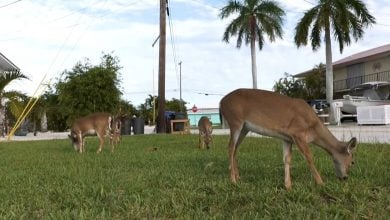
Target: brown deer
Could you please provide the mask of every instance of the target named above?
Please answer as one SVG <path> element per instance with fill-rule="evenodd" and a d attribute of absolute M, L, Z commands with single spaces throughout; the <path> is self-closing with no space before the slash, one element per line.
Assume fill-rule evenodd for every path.
<path fill-rule="evenodd" d="M 207 116 L 202 116 L 198 122 L 199 136 L 199 148 L 204 149 L 206 145 L 207 149 L 209 149 L 210 145 L 212 142 L 212 123 Z"/>
<path fill-rule="evenodd" d="M 230 179 L 235 184 L 239 178 L 238 164 L 236 157 L 238 147 L 248 132 L 251 131 L 263 135 L 278 138 L 283 141 L 283 153 L 285 176 L 285 186 L 287 190 L 291 189 L 290 165 L 292 150 L 292 144 L 295 143 L 306 159 L 312 174 L 317 184 L 323 184 L 323 181 L 313 162 L 313 157 L 308 144 L 313 143 L 326 151 L 332 157 L 337 176 L 341 179 L 346 179 L 348 170 L 353 162 L 353 157 L 352 153 L 357 143 L 356 138 L 352 138 L 348 143 L 338 141 L 316 115 L 314 111 L 304 100 L 292 98 L 272 92 L 268 91 L 252 89 L 238 89 L 226 95 L 220 102 L 220 112 L 230 128 L 229 154 L 230 172 Z"/>
<path fill-rule="evenodd" d="M 103 147 L 106 135 L 110 137 L 111 152 L 113 152 L 115 144 L 113 140 L 113 127 L 115 132 L 116 131 L 118 120 L 113 120 L 113 117 L 108 113 L 95 113 L 75 120 L 71 128 L 71 132 L 69 136 L 72 142 L 73 146 L 75 150 L 81 153 L 85 152 L 85 136 L 96 135 L 98 136 L 100 143 L 98 148 L 97 153 L 100 153 Z"/>

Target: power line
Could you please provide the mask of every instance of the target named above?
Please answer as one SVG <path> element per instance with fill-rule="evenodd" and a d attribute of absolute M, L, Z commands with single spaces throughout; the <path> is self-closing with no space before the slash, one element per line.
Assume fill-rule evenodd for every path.
<path fill-rule="evenodd" d="M 313 2 L 307 0 L 303 0 L 306 2 L 310 4 L 315 5 Z"/>
<path fill-rule="evenodd" d="M 10 3 L 0 6 L 0 8 L 4 8 L 11 5 L 15 4 L 23 0 L 17 0 L 15 1 Z"/>
<path fill-rule="evenodd" d="M 378 25 L 390 27 L 390 24 L 389 24 L 375 23 Z"/>
<path fill-rule="evenodd" d="M 177 66 L 178 62 L 176 61 L 178 60 L 177 58 L 175 42 L 173 27 L 173 25 L 171 17 L 169 10 L 169 6 L 167 4 L 167 6 L 168 24 L 170 32 L 170 36 L 172 49 L 174 64 L 175 71 L 178 84 L 179 84 L 179 76 Z"/>

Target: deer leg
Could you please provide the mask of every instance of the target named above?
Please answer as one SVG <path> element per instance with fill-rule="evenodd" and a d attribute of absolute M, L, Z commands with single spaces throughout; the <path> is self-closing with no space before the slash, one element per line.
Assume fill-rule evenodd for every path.
<path fill-rule="evenodd" d="M 211 145 L 213 147 L 214 143 L 213 145 L 213 139 L 210 133 L 210 140 L 207 146 L 208 150 L 210 147 Z"/>
<path fill-rule="evenodd" d="M 235 131 L 234 133 L 232 128 L 231 133 L 231 137 L 229 143 L 229 150 L 230 170 L 230 177 L 232 182 L 235 183 L 236 183 L 239 178 L 238 162 L 236 158 L 237 151 L 238 147 L 241 143 L 244 138 L 248 132 L 248 130 L 247 130 L 242 127 L 241 129 L 237 129 L 236 133 Z"/>
<path fill-rule="evenodd" d="M 111 152 L 113 152 L 116 144 L 117 144 L 117 139 L 118 137 L 116 133 L 114 133 L 112 139 L 110 140 L 112 140 L 110 144 L 111 144 Z"/>
<path fill-rule="evenodd" d="M 201 137 L 201 148 L 204 149 L 205 149 L 206 144 L 205 140 L 206 136 L 206 133 L 202 132 Z"/>
<path fill-rule="evenodd" d="M 202 138 L 202 134 L 200 131 L 199 136 L 199 148 L 202 149 L 203 149 L 203 143 Z"/>
<path fill-rule="evenodd" d="M 111 149 L 111 152 L 113 152 L 115 143 L 115 133 L 113 133 L 109 135 L 109 141 Z"/>
<path fill-rule="evenodd" d="M 85 144 L 85 139 L 80 133 L 78 139 L 80 144 L 79 145 L 79 152 L 82 153 L 83 153 L 83 149 Z"/>
<path fill-rule="evenodd" d="M 315 166 L 313 161 L 313 157 L 311 152 L 306 142 L 302 140 L 299 138 L 294 138 L 295 143 L 299 146 L 298 147 L 303 154 L 308 164 L 312 174 L 317 184 L 323 184 L 322 178 L 321 177 Z"/>
<path fill-rule="evenodd" d="M 81 142 L 80 153 L 84 153 L 85 151 L 85 138 L 82 137 L 81 139 L 82 141 Z"/>
<path fill-rule="evenodd" d="M 102 150 L 104 143 L 104 136 L 102 135 L 98 135 L 99 139 L 99 149 L 98 147 L 97 153 L 100 153 Z"/>
<path fill-rule="evenodd" d="M 284 166 L 285 174 L 285 186 L 287 190 L 290 190 L 291 188 L 291 182 L 290 165 L 292 153 L 292 143 L 287 141 L 284 141 L 283 144 L 283 157 L 285 168 Z"/>
<path fill-rule="evenodd" d="M 232 183 L 236 184 L 237 181 L 236 176 L 236 169 L 234 168 L 235 166 L 236 160 L 235 162 L 234 154 L 236 143 L 236 139 L 235 141 L 233 136 L 232 134 L 229 143 L 229 161 L 230 167 L 229 165 L 230 173 L 230 178 L 232 182 Z"/>

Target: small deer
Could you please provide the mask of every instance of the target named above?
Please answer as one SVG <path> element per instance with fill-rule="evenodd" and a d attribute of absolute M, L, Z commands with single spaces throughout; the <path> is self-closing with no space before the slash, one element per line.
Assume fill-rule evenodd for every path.
<path fill-rule="evenodd" d="M 111 146 L 111 152 L 113 152 L 115 143 L 111 140 L 113 140 L 113 128 L 117 128 L 118 125 L 115 124 L 119 122 L 117 120 L 113 120 L 113 117 L 108 113 L 95 113 L 75 120 L 71 128 L 71 132 L 69 136 L 72 142 L 72 144 L 75 150 L 81 153 L 85 152 L 85 136 L 97 135 L 99 139 L 100 143 L 98 148 L 97 153 L 100 153 L 103 147 L 106 135 L 110 137 Z"/>
<path fill-rule="evenodd" d="M 278 138 L 283 141 L 283 152 L 285 179 L 285 186 L 287 190 L 291 189 L 290 165 L 292 150 L 292 144 L 296 144 L 305 157 L 316 183 L 323 184 L 323 181 L 313 162 L 313 157 L 308 144 L 313 143 L 326 151 L 332 157 L 337 176 L 341 179 L 347 179 L 347 174 L 350 167 L 353 163 L 353 151 L 356 147 L 357 141 L 354 136 L 349 142 L 340 142 L 334 136 L 320 120 L 312 109 L 304 100 L 292 98 L 272 92 L 268 91 L 253 89 L 238 89 L 226 95 L 220 102 L 220 109 L 221 115 L 230 127 L 229 155 L 230 171 L 230 179 L 235 184 L 239 178 L 238 163 L 236 157 L 238 147 L 249 131 L 252 131 L 262 135 Z"/>
<path fill-rule="evenodd" d="M 209 149 L 210 145 L 212 142 L 212 123 L 207 116 L 202 116 L 198 122 L 199 136 L 199 148 L 204 149 L 206 145 L 207 149 Z"/>

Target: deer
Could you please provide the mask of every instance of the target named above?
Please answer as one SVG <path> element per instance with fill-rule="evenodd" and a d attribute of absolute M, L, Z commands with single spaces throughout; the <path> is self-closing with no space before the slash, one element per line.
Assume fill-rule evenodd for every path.
<path fill-rule="evenodd" d="M 306 160 L 316 184 L 322 185 L 323 181 L 313 162 L 313 157 L 309 147 L 310 142 L 324 150 L 332 157 L 336 174 L 340 180 L 346 180 L 348 176 L 348 171 L 353 163 L 353 153 L 356 148 L 357 140 L 354 136 L 347 142 L 342 142 L 337 139 L 321 121 L 312 108 L 302 99 L 293 98 L 266 90 L 250 89 L 237 89 L 224 96 L 220 102 L 220 113 L 223 121 L 227 123 L 230 129 L 230 138 L 228 146 L 229 161 L 230 167 L 230 180 L 235 185 L 239 179 L 238 161 L 236 157 L 238 147 L 250 130 L 261 135 L 272 137 L 282 140 L 283 146 L 284 176 L 285 174 L 284 184 L 286 189 L 289 191 L 292 187 L 290 172 L 290 166 L 292 154 L 292 145 L 296 144 L 298 148 Z"/>
<path fill-rule="evenodd" d="M 209 149 L 210 145 L 212 142 L 212 132 L 213 128 L 212 127 L 212 123 L 208 117 L 204 116 L 202 116 L 198 122 L 199 136 L 199 148 L 204 149 L 206 145 L 207 149 Z"/>
<path fill-rule="evenodd" d="M 85 137 L 88 136 L 94 135 L 96 134 L 99 139 L 99 147 L 97 153 L 101 152 L 104 144 L 105 138 L 107 135 L 110 139 L 111 151 L 113 153 L 115 145 L 113 137 L 115 133 L 114 133 L 118 127 L 117 123 L 121 120 L 114 120 L 114 118 L 111 114 L 102 112 L 100 113 L 94 113 L 84 117 L 75 120 L 70 130 L 70 134 L 68 135 L 72 142 L 72 144 L 75 150 L 81 153 L 85 152 Z"/>

